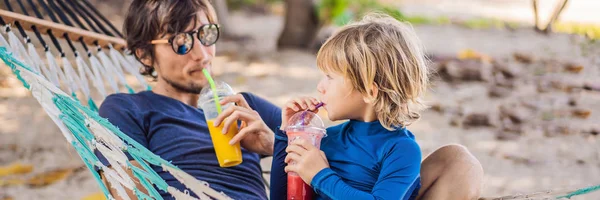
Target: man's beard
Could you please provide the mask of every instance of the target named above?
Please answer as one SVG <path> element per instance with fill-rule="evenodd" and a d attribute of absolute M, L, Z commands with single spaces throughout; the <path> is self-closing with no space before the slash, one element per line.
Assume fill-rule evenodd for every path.
<path fill-rule="evenodd" d="M 168 79 L 164 77 L 162 77 L 166 82 L 167 83 L 177 90 L 187 93 L 196 94 L 200 94 L 200 93 L 203 88 L 203 87 L 194 83 L 191 83 L 187 85 L 177 83 Z"/>

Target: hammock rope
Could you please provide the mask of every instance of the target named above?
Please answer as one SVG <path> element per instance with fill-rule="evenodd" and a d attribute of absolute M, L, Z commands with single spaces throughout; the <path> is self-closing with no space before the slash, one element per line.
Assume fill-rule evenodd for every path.
<path fill-rule="evenodd" d="M 0 47 L 0 56 L 6 65 L 10 67 L 15 75 L 21 80 L 25 87 L 31 90 L 33 95 L 43 106 L 48 115 L 54 120 L 59 120 L 57 124 L 67 139 L 73 146 L 89 169 L 94 173 L 94 167 L 98 167 L 104 170 L 108 181 L 112 183 L 111 186 L 117 190 L 117 194 L 124 195 L 123 188 L 135 188 L 131 179 L 125 172 L 123 166 L 133 170 L 135 176 L 143 183 L 145 182 L 145 189 L 152 195 L 152 199 L 162 199 L 153 186 L 166 192 L 172 191 L 164 180 L 145 163 L 161 166 L 176 177 L 186 177 L 185 173 L 168 162 L 156 156 L 115 127 L 96 113 L 70 97 L 42 77 L 13 56 L 5 47 Z M 212 198 L 227 199 L 225 195 L 204 187 L 198 191 L 206 193 Z M 94 148 L 102 153 L 113 167 L 109 168 L 103 165 L 93 153 Z M 142 164 L 144 170 L 131 165 L 124 152 L 131 154 L 135 160 Z M 185 185 L 206 185 L 203 181 L 186 179 Z M 101 183 L 107 199 L 113 199 L 105 186 Z M 138 189 L 134 189 L 141 198 L 150 199 L 148 195 L 141 194 Z M 96 180 L 102 183 L 100 178 L 95 174 Z M 195 191 L 199 189 L 189 189 Z"/>

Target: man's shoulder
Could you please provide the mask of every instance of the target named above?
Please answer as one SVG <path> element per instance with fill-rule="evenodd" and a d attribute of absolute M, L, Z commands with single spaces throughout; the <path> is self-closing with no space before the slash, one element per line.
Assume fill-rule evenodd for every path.
<path fill-rule="evenodd" d="M 111 94 L 106 97 L 102 104 L 102 105 L 109 104 L 117 103 L 118 104 L 129 104 L 139 102 L 144 100 L 143 95 L 146 91 L 141 92 L 132 94 L 128 93 L 121 93 Z"/>
<path fill-rule="evenodd" d="M 143 109 L 152 101 L 148 98 L 147 91 L 143 91 L 141 92 L 132 94 L 126 93 L 118 93 L 107 96 L 100 106 L 100 110 L 110 109 L 131 110 L 136 110 Z"/>

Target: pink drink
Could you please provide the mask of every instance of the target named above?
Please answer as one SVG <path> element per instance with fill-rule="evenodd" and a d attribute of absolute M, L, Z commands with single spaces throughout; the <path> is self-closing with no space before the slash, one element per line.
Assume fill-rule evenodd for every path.
<path fill-rule="evenodd" d="M 291 125 L 285 130 L 288 137 L 288 144 L 297 139 L 301 138 L 312 143 L 316 147 L 320 149 L 321 139 L 326 136 L 321 119 L 315 114 L 311 112 L 302 112 L 295 115 L 290 119 Z M 313 199 L 313 191 L 309 184 L 305 183 L 298 174 L 289 171 L 287 178 L 287 200 L 306 200 Z M 293 161 L 290 165 L 294 165 Z"/>

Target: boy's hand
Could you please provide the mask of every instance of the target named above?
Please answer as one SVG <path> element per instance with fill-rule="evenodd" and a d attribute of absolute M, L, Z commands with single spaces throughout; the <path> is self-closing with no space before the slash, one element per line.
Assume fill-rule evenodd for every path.
<path fill-rule="evenodd" d="M 284 130 L 288 126 L 288 122 L 291 117 L 295 114 L 302 111 L 307 110 L 314 112 L 317 110 L 316 105 L 320 103 L 316 98 L 310 97 L 298 97 L 287 102 L 284 106 L 282 110 L 282 123 L 280 127 L 280 130 Z"/>
<path fill-rule="evenodd" d="M 296 172 L 304 181 L 306 183 L 310 185 L 312 180 L 317 173 L 326 168 L 330 167 L 324 152 L 313 146 L 309 141 L 302 139 L 295 140 L 287 147 L 286 151 L 288 154 L 285 159 L 285 162 L 289 164 L 284 168 L 285 172 Z"/>

